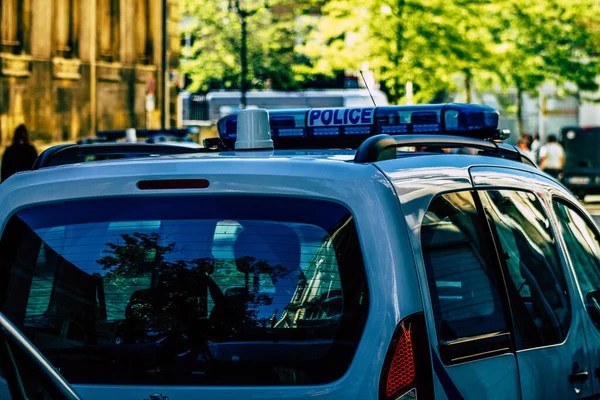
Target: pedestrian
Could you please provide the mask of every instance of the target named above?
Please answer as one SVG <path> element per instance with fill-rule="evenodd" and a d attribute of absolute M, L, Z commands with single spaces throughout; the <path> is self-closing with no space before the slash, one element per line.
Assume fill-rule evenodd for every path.
<path fill-rule="evenodd" d="M 562 146 L 557 141 L 556 135 L 548 135 L 547 143 L 540 148 L 539 157 L 540 160 L 539 165 L 540 169 L 541 169 L 553 177 L 557 178 L 562 171 L 565 163 L 565 152 Z"/>
<path fill-rule="evenodd" d="M 529 146 L 529 142 L 526 137 L 523 137 L 518 140 L 517 144 L 517 148 L 518 148 L 529 158 L 533 160 L 534 160 L 533 154 Z"/>
<path fill-rule="evenodd" d="M 30 143 L 28 131 L 25 125 L 21 123 L 15 130 L 11 145 L 7 147 L 2 158 L 1 173 L 1 181 L 3 182 L 14 173 L 31 169 L 37 157 L 37 151 L 34 146 Z"/>
<path fill-rule="evenodd" d="M 539 163 L 539 152 L 541 145 L 541 143 L 539 139 L 539 135 L 536 133 L 531 136 L 532 138 L 530 145 L 530 150 L 534 160 L 537 163 Z"/>

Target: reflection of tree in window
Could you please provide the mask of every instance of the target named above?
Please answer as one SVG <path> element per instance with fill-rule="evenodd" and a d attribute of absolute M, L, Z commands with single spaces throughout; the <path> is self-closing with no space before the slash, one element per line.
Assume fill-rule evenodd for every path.
<path fill-rule="evenodd" d="M 296 285 L 299 275 L 293 276 L 290 270 L 280 264 L 273 265 L 266 261 L 243 255 L 235 260 L 236 269 L 245 275 L 245 285 L 241 287 L 231 287 L 224 293 L 211 277 L 214 271 L 228 264 L 226 261 L 207 258 L 166 261 L 166 254 L 178 252 L 174 243 L 162 244 L 164 240 L 156 233 L 121 234 L 122 243 L 107 243 L 106 255 L 98 261 L 104 271 L 105 292 L 109 305 L 109 314 L 123 310 L 126 321 L 122 327 L 118 342 L 131 343 L 154 341 L 169 332 L 195 331 L 202 329 L 200 321 L 209 317 L 207 302 L 209 295 L 216 304 L 210 316 L 214 321 L 214 328 L 225 336 L 238 333 L 240 329 L 274 326 L 278 306 L 282 312 L 284 306 L 273 303 L 280 283 L 285 281 L 287 285 Z M 261 276 L 268 276 L 275 288 L 274 293 L 265 293 L 260 286 Z M 153 259 L 148 258 L 149 253 L 153 255 Z"/>

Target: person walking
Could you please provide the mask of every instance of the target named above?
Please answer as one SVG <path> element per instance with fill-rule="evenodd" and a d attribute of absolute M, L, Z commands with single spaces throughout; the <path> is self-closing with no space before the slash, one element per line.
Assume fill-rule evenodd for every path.
<path fill-rule="evenodd" d="M 521 138 L 517 143 L 517 147 L 528 157 L 535 162 L 534 156 L 533 153 L 529 147 L 529 143 L 527 139 L 525 138 Z"/>
<path fill-rule="evenodd" d="M 562 171 L 565 163 L 565 152 L 562 146 L 557 141 L 557 137 L 554 135 L 549 135 L 548 138 L 547 143 L 540 148 L 539 155 L 539 167 L 544 171 L 553 177 L 557 178 Z"/>
<path fill-rule="evenodd" d="M 2 158 L 1 173 L 1 181 L 3 182 L 14 173 L 31 169 L 38 155 L 37 151 L 34 146 L 30 143 L 28 131 L 25 125 L 21 124 L 15 130 L 11 145 L 7 147 Z"/>
<path fill-rule="evenodd" d="M 536 133 L 531 136 L 531 140 L 529 145 L 530 147 L 530 151 L 534 161 L 539 164 L 539 153 L 541 145 L 541 143 L 539 139 L 539 135 Z"/>

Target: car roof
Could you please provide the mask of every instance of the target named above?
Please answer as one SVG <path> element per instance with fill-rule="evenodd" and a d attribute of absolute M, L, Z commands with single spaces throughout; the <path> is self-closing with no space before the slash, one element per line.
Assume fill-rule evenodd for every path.
<path fill-rule="evenodd" d="M 401 171 L 406 174 L 421 168 L 445 171 L 444 175 L 452 178 L 451 170 L 464 169 L 477 165 L 507 166 L 537 172 L 533 163 L 513 146 L 502 143 L 509 133 L 497 128 L 497 111 L 485 106 L 450 104 L 424 106 L 367 108 L 363 110 L 368 131 L 345 125 L 344 129 L 302 130 L 302 138 L 294 131 L 293 139 L 286 130 L 271 134 L 269 127 L 269 113 L 265 110 L 249 110 L 244 113 L 267 124 L 258 126 L 250 125 L 237 126 L 234 134 L 220 135 L 217 142 L 198 149 L 160 144 L 95 144 L 52 148 L 40 155 L 36 172 L 18 174 L 1 187 L 8 189 L 18 184 L 36 186 L 58 184 L 65 181 L 90 182 L 100 178 L 108 182 L 128 181 L 129 189 L 136 187 L 141 180 L 154 179 L 166 180 L 193 179 L 201 175 L 210 175 L 215 182 L 223 183 L 225 174 L 260 177 L 250 189 L 260 193 L 263 186 L 273 187 L 284 184 L 287 178 L 305 180 L 308 186 L 321 187 L 323 181 L 342 190 L 348 190 L 342 186 L 349 182 L 364 186 L 378 174 L 380 178 L 390 180 L 389 174 Z M 410 122 L 370 118 L 376 114 L 374 110 L 379 110 L 381 115 L 392 113 L 410 112 Z M 404 128 L 403 134 L 393 135 L 373 131 L 382 128 Z M 303 110 L 305 119 L 312 113 L 334 115 L 333 110 Z M 460 117 L 453 125 L 439 120 L 449 116 Z M 266 134 L 270 140 L 258 139 Z M 371 171 L 358 179 L 365 170 Z M 236 147 L 243 147 L 235 151 L 229 150 Z M 317 116 L 311 114 L 315 124 Z M 311 150 L 303 150 L 301 146 L 306 146 Z M 408 147 L 417 151 L 407 151 Z M 425 133 L 434 131 L 438 134 Z"/>
<path fill-rule="evenodd" d="M 313 198 L 340 203 L 353 212 L 358 212 L 364 219 L 374 198 L 388 206 L 399 201 L 391 182 L 401 177 L 408 179 L 412 176 L 427 186 L 427 177 L 448 182 L 462 182 L 473 166 L 503 167 L 510 174 L 519 170 L 543 175 L 538 169 L 521 162 L 495 157 L 459 154 L 415 153 L 399 154 L 398 158 L 370 163 L 355 162 L 353 151 L 334 151 L 308 151 L 304 154 L 282 151 L 261 151 L 187 154 L 140 158 L 126 161 L 112 160 L 64 165 L 17 173 L 0 185 L 0 202 L 4 205 L 0 212 L 0 221 L 7 222 L 9 216 L 20 209 L 48 203 L 90 199 L 125 197 L 139 197 L 142 202 L 145 196 L 217 195 L 258 195 Z M 190 181 L 206 181 L 204 187 L 142 187 L 142 183 Z M 407 189 L 413 192 L 421 190 L 418 185 Z"/>

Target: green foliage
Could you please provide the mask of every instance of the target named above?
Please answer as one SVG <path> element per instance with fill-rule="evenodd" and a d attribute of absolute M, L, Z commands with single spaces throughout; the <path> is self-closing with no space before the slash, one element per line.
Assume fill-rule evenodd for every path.
<path fill-rule="evenodd" d="M 213 89 L 240 89 L 240 78 L 241 22 L 239 16 L 232 7 L 232 2 L 225 0 L 182 0 L 183 15 L 188 16 L 188 23 L 182 35 L 190 35 L 194 44 L 189 52 L 183 49 L 183 57 L 180 68 L 193 80 L 188 90 L 195 92 Z M 247 39 L 249 72 L 248 79 L 251 88 L 256 89 L 269 88 L 287 90 L 296 89 L 296 84 L 293 75 L 292 68 L 297 56 L 294 52 L 295 28 L 294 17 L 297 10 L 293 7 L 295 2 L 290 0 L 241 0 L 242 8 L 252 14 L 246 17 L 248 34 Z"/>
<path fill-rule="evenodd" d="M 571 83 L 577 86 L 578 90 L 597 90 L 598 86 L 595 80 L 600 74 L 600 65 L 594 54 L 600 34 L 587 19 L 590 15 L 599 10 L 599 6 L 592 0 L 543 0 L 533 3 L 523 0 L 507 0 L 501 3 L 491 3 L 486 7 L 487 13 L 486 21 L 492 21 L 496 26 L 488 24 L 493 46 L 492 55 L 495 62 L 490 69 L 503 87 L 515 88 L 517 92 L 516 114 L 522 132 L 523 123 L 522 106 L 524 93 L 535 94 L 543 83 L 553 83 L 560 86 L 566 83 Z"/>
<path fill-rule="evenodd" d="M 486 65 L 489 54 L 486 40 L 489 36 L 477 18 L 481 4 L 475 1 L 458 3 L 441 0 L 331 0 L 323 9 L 324 17 L 312 40 L 298 49 L 314 61 L 315 72 L 330 74 L 339 69 L 357 70 L 369 68 L 375 71 L 379 80 L 388 91 L 392 102 L 398 102 L 405 94 L 405 82 L 410 81 L 415 84 L 417 100 L 426 101 L 436 96 L 440 91 L 454 89 L 454 73 L 465 73 L 471 76 L 473 71 Z"/>
<path fill-rule="evenodd" d="M 570 82 L 576 84 L 583 90 L 596 90 L 597 86 L 594 81 L 600 72 L 598 61 L 593 59 L 599 34 L 587 26 L 583 16 L 592 9 L 593 3 L 589 1 L 546 0 L 534 3 L 521 0 L 507 0 L 501 6 L 495 5 L 492 9 L 501 29 L 492 30 L 495 45 L 494 57 L 497 61 L 495 70 L 504 84 L 513 86 L 520 90 L 534 92 L 543 82 L 553 82 L 559 84 Z"/>
<path fill-rule="evenodd" d="M 370 68 L 376 71 L 378 79 L 388 91 L 392 102 L 400 101 L 405 94 L 404 84 L 409 81 L 413 82 L 417 91 L 415 101 L 429 101 L 443 91 L 457 90 L 456 83 L 462 79 L 485 86 L 517 87 L 521 93 L 527 91 L 534 92 L 543 82 L 574 83 L 582 90 L 597 90 L 596 78 L 600 73 L 597 57 L 600 34 L 598 27 L 600 7 L 594 0 L 541 0 L 533 3 L 523 0 L 332 0 L 323 7 L 324 18 L 310 41 L 297 49 L 311 58 L 314 72 L 331 74 L 337 69 L 356 70 Z"/>
<path fill-rule="evenodd" d="M 570 82 L 582 90 L 598 90 L 597 78 L 600 74 L 600 3 L 595 0 L 408 0 L 272 0 L 270 9 L 263 8 L 248 20 L 250 78 L 254 88 L 292 89 L 309 85 L 318 77 L 371 70 L 394 104 L 405 101 L 407 81 L 414 83 L 414 102 L 426 102 L 441 98 L 444 93 L 455 92 L 471 86 L 482 88 L 516 88 L 520 95 L 529 92 L 533 94 L 545 81 L 560 85 Z M 183 69 L 193 77 L 192 90 L 206 90 L 212 87 L 239 88 L 239 21 L 227 6 L 227 1 L 203 0 L 184 0 L 184 14 L 196 17 L 198 22 L 189 30 L 195 38 L 193 50 L 183 63 Z M 263 4 L 260 0 L 246 0 L 247 8 Z"/>

